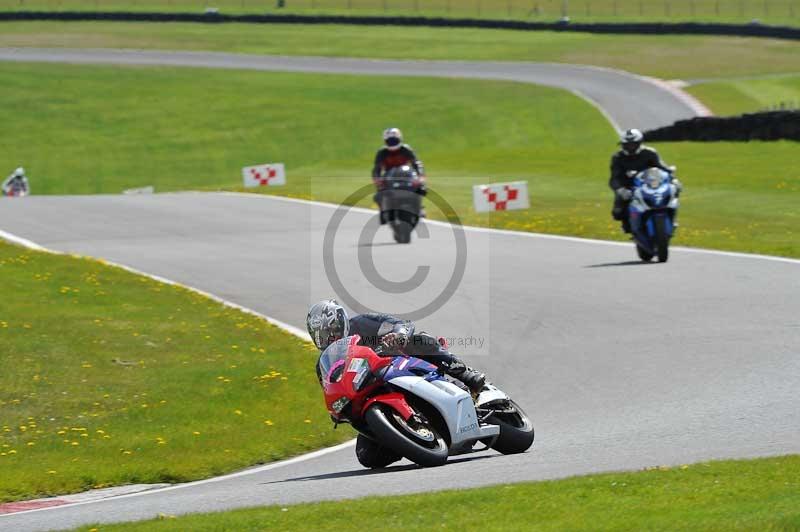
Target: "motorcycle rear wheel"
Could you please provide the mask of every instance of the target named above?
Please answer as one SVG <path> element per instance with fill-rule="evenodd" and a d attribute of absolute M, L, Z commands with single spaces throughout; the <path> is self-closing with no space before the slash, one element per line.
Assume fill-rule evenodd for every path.
<path fill-rule="evenodd" d="M 365 412 L 365 419 L 370 429 L 383 446 L 423 467 L 434 467 L 443 465 L 447 461 L 448 453 L 448 448 L 444 439 L 429 422 L 423 420 L 418 427 L 409 425 L 389 407 L 379 404 L 374 404 Z"/>
<path fill-rule="evenodd" d="M 524 452 L 532 446 L 534 441 L 534 428 L 527 414 L 513 401 L 509 400 L 509 406 L 512 407 L 513 412 L 499 412 L 491 415 L 486 422 L 500 426 L 500 434 L 492 445 L 492 448 L 503 454 L 515 454 Z"/>

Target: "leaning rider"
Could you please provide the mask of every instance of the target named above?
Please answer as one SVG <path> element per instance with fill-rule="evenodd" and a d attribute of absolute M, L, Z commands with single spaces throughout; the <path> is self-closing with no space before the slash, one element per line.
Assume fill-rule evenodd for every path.
<path fill-rule="evenodd" d="M 448 352 L 443 342 L 425 332 L 415 333 L 415 324 L 386 314 L 368 313 L 349 318 L 345 309 L 334 300 L 335 299 L 321 301 L 311 306 L 307 318 L 308 331 L 317 348 L 322 352 L 331 344 L 348 336 L 356 334 L 360 336 L 359 345 L 369 346 L 374 349 L 380 346 L 386 351 L 398 353 L 423 359 L 437 366 L 442 372 L 463 382 L 474 395 L 481 391 L 485 383 L 485 376 L 469 367 L 462 361 Z M 368 467 L 383 467 L 402 458 L 360 433 L 356 443 L 356 454 L 360 463 Z M 323 381 L 318 361 L 316 365 L 317 375 L 321 386 Z"/>
<path fill-rule="evenodd" d="M 611 173 L 609 181 L 609 186 L 615 193 L 612 215 L 614 219 L 622 222 L 623 231 L 630 234 L 629 205 L 633 195 L 634 177 L 640 172 L 653 167 L 672 173 L 676 170 L 674 166 L 668 166 L 664 163 L 655 149 L 643 145 L 644 135 L 639 129 L 628 129 L 621 135 L 619 144 L 621 149 L 612 156 L 611 163 Z M 673 178 L 673 182 L 680 190 L 681 186 L 679 181 Z"/>
<path fill-rule="evenodd" d="M 19 167 L 4 180 L 1 186 L 3 196 L 4 195 L 12 196 L 21 195 L 27 195 L 29 192 L 29 182 L 22 167 Z"/>
<path fill-rule="evenodd" d="M 350 335 L 360 335 L 359 344 L 373 348 L 382 347 L 385 351 L 419 358 L 437 366 L 440 371 L 462 382 L 474 395 L 481 391 L 485 383 L 485 375 L 469 367 L 461 360 L 447 350 L 444 341 L 436 338 L 425 332 L 415 333 L 415 323 L 386 314 L 369 313 L 348 317 L 346 310 L 333 299 L 321 301 L 311 306 L 307 318 L 307 326 L 309 334 L 319 350 L 323 351 L 334 342 Z M 317 364 L 318 377 L 322 380 Z"/>

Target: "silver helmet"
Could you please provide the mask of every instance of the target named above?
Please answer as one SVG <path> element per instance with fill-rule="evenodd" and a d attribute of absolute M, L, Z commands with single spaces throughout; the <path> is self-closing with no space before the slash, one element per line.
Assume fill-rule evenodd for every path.
<path fill-rule="evenodd" d="M 325 349 L 332 343 L 347 336 L 349 332 L 349 320 L 346 310 L 334 299 L 329 299 L 318 302 L 310 307 L 307 317 L 307 326 L 308 332 L 317 348 L 321 350 Z"/>
<path fill-rule="evenodd" d="M 638 129 L 627 129 L 620 137 L 620 144 L 624 153 L 628 155 L 633 155 L 641 151 L 641 146 L 644 139 L 643 133 Z"/>

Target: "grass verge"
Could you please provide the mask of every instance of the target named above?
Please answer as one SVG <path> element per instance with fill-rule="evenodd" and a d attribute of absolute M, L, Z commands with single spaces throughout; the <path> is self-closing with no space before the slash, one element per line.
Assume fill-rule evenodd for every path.
<path fill-rule="evenodd" d="M 414 16 L 509 19 L 520 19 L 534 21 L 554 21 L 567 14 L 575 22 L 605 21 L 610 22 L 652 21 L 661 22 L 712 22 L 746 23 L 756 19 L 766 23 L 785 25 L 797 25 L 800 21 L 800 8 L 794 0 L 769 0 L 765 2 L 754 0 L 673 0 L 666 2 L 638 2 L 634 0 L 572 0 L 568 3 L 552 0 L 533 2 L 526 0 L 327 0 L 285 0 L 283 8 L 278 8 L 275 0 L 131 0 L 61 0 L 0 0 L 0 10 L 72 11 L 201 12 L 207 7 L 215 7 L 226 14 L 253 13 L 287 14 L 291 13 L 314 14 Z"/>
<path fill-rule="evenodd" d="M 8 104 L 0 110 L 0 118 L 15 125 L 16 134 L 7 138 L 7 152 L 16 156 L 7 166 L 25 165 L 35 194 L 117 193 L 126 188 L 153 184 L 158 191 L 192 188 L 238 188 L 241 166 L 266 162 L 285 162 L 290 184 L 267 192 L 337 202 L 367 181 L 380 131 L 389 124 L 400 125 L 427 165 L 431 184 L 452 204 L 465 224 L 608 239 L 623 238 L 609 216 L 611 197 L 606 185 L 609 155 L 616 148 L 612 129 L 593 107 L 567 92 L 520 83 L 443 79 L 363 77 L 178 69 L 34 65 L 8 64 L 0 73 L 0 98 Z M 797 235 L 800 177 L 795 165 L 797 143 L 671 143 L 658 146 L 667 161 L 678 165 L 686 187 L 677 244 L 800 257 L 800 240 Z M 471 209 L 471 187 L 474 183 L 528 179 L 532 198 L 532 209 L 481 216 Z M 443 216 L 431 208 L 434 219 Z"/>
<path fill-rule="evenodd" d="M 800 42 L 783 40 L 706 36 L 599 35 L 584 33 L 527 32 L 503 30 L 372 27 L 325 25 L 172 24 L 86 22 L 17 22 L 0 24 L 0 47 L 74 47 L 197 50 L 289 55 L 342 56 L 407 59 L 537 61 L 599 65 L 664 78 L 688 79 L 758 75 L 775 73 L 800 72 Z"/>
<path fill-rule="evenodd" d="M 698 84 L 688 87 L 689 92 L 709 105 L 714 113 L 720 115 L 733 115 L 783 107 L 795 109 L 800 109 L 800 75 L 776 75 L 767 77 L 716 81 Z"/>
<path fill-rule="evenodd" d="M 130 483 L 180 482 L 212 476 L 333 444 L 349 436 L 348 431 L 331 431 L 313 370 L 315 353 L 306 343 L 256 317 L 222 305 L 187 290 L 154 281 L 95 260 L 32 251 L 0 242 L 0 275 L 5 280 L 0 313 L 0 498 L 2 502 Z"/>
<path fill-rule="evenodd" d="M 356 522 L 361 529 L 401 528 L 407 530 L 459 529 L 464 530 L 659 530 L 746 530 L 771 531 L 800 529 L 800 455 L 767 459 L 711 462 L 673 468 L 663 467 L 641 472 L 601 474 L 553 481 L 502 485 L 476 489 L 387 497 L 369 497 L 356 500 L 297 505 L 282 508 L 277 506 L 189 516 L 115 525 L 102 525 L 102 531 L 257 530 L 351 530 Z"/>

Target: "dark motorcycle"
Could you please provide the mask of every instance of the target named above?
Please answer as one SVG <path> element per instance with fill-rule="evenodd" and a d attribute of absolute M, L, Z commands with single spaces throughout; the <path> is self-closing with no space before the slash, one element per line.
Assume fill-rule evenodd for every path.
<path fill-rule="evenodd" d="M 396 243 L 406 244 L 411 242 L 411 234 L 418 223 L 422 212 L 422 197 L 425 193 L 424 181 L 411 166 L 399 166 L 391 169 L 382 177 L 380 189 L 378 193 L 379 199 L 381 222 L 391 225 Z"/>

